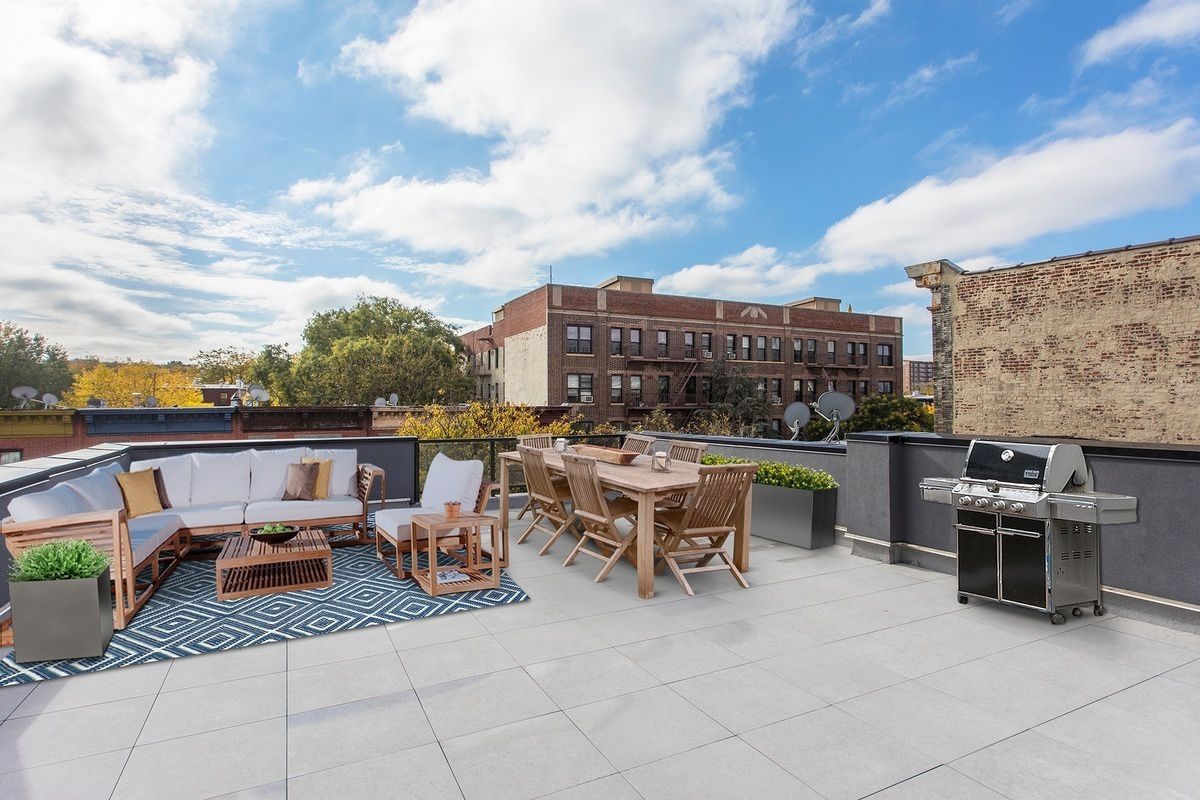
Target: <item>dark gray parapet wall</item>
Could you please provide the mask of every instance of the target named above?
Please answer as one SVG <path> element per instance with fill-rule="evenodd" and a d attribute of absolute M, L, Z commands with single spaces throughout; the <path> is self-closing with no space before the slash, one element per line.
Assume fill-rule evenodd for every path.
<path fill-rule="evenodd" d="M 404 503 L 417 497 L 417 440 L 413 437 L 365 437 L 312 437 L 259 440 L 178 441 L 125 444 L 109 443 L 48 457 L 0 465 L 0 518 L 6 517 L 8 504 L 13 497 L 44 490 L 60 482 L 84 475 L 95 467 L 114 461 L 126 468 L 133 461 L 197 452 L 232 452 L 251 449 L 281 449 L 306 446 L 314 448 L 353 448 L 357 450 L 359 461 L 374 464 L 385 470 L 388 503 Z M 0 548 L 0 574 L 7 577 L 10 560 L 7 548 Z M 7 605 L 9 596 L 7 580 L 0 580 L 0 608 Z M 378 490 L 372 500 L 379 499 Z"/>

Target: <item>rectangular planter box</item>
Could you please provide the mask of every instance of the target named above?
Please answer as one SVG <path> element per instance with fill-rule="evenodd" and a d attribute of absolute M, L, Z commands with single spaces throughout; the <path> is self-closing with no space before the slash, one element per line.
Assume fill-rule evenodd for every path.
<path fill-rule="evenodd" d="M 836 489 L 814 491 L 755 484 L 752 493 L 752 529 L 755 536 L 807 549 L 827 547 L 835 544 Z"/>
<path fill-rule="evenodd" d="M 107 569 L 95 579 L 9 582 L 14 642 L 14 659 L 19 663 L 97 657 L 104 654 L 113 634 L 113 617 L 110 573 Z"/>

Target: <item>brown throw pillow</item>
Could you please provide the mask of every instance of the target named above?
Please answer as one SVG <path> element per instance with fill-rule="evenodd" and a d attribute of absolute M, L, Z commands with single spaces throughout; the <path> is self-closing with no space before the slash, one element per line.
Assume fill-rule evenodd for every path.
<path fill-rule="evenodd" d="M 163 507 L 159 500 L 153 469 L 147 469 L 128 473 L 117 473 L 115 476 L 123 496 L 127 517 L 132 518 L 151 513 L 162 511 Z"/>
<path fill-rule="evenodd" d="M 301 464 L 289 464 L 286 476 L 284 493 L 282 499 L 286 501 L 297 500 L 313 500 L 319 469 L 317 464 Z"/>
<path fill-rule="evenodd" d="M 156 489 L 161 507 L 165 510 L 172 507 L 168 496 L 161 470 L 159 467 L 152 467 Z"/>
<path fill-rule="evenodd" d="M 316 464 L 318 467 L 318 475 L 314 491 L 314 495 L 313 499 L 320 500 L 327 499 L 329 495 L 329 487 L 333 461 L 330 459 L 319 459 L 310 456 L 302 458 L 302 464 Z"/>

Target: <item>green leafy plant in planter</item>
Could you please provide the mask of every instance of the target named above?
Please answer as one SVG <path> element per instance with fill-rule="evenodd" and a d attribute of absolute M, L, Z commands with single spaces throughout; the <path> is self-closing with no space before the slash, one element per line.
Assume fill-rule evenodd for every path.
<path fill-rule="evenodd" d="M 10 582 L 20 582 L 88 579 L 98 577 L 110 564 L 109 557 L 84 539 L 56 542 L 50 542 L 28 548 L 15 557 L 10 574 Z"/>
<path fill-rule="evenodd" d="M 703 457 L 702 463 L 712 465 L 757 463 L 760 467 L 753 480 L 756 484 L 814 491 L 838 488 L 838 484 L 830 474 L 822 470 L 775 461 L 752 461 L 747 459 L 709 454 Z"/>

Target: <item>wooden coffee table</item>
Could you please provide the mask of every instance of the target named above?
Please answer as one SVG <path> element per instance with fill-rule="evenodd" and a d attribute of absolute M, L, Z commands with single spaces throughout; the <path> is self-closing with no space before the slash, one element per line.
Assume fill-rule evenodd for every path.
<path fill-rule="evenodd" d="M 498 519 L 487 515 L 464 512 L 452 519 L 443 514 L 420 514 L 412 517 L 409 544 L 413 577 L 425 592 L 432 596 L 499 587 L 501 567 L 496 551 L 506 552 L 506 547 L 494 546 L 492 552 L 485 550 L 481 542 L 481 528 L 490 527 L 494 538 L 502 535 Z M 437 566 L 437 542 L 461 531 L 465 554 L 456 565 L 449 566 Z M 467 580 L 448 582 L 439 579 L 440 574 L 455 571 L 467 575 Z M 429 562 L 424 570 L 418 567 L 417 556 L 420 549 L 427 550 Z"/>
<path fill-rule="evenodd" d="M 231 600 L 267 594 L 316 588 L 326 588 L 332 585 L 332 552 L 325 533 L 320 530 L 304 529 L 292 539 L 279 545 L 265 544 L 246 535 L 230 538 L 223 545 L 216 561 L 216 592 L 218 600 Z"/>

